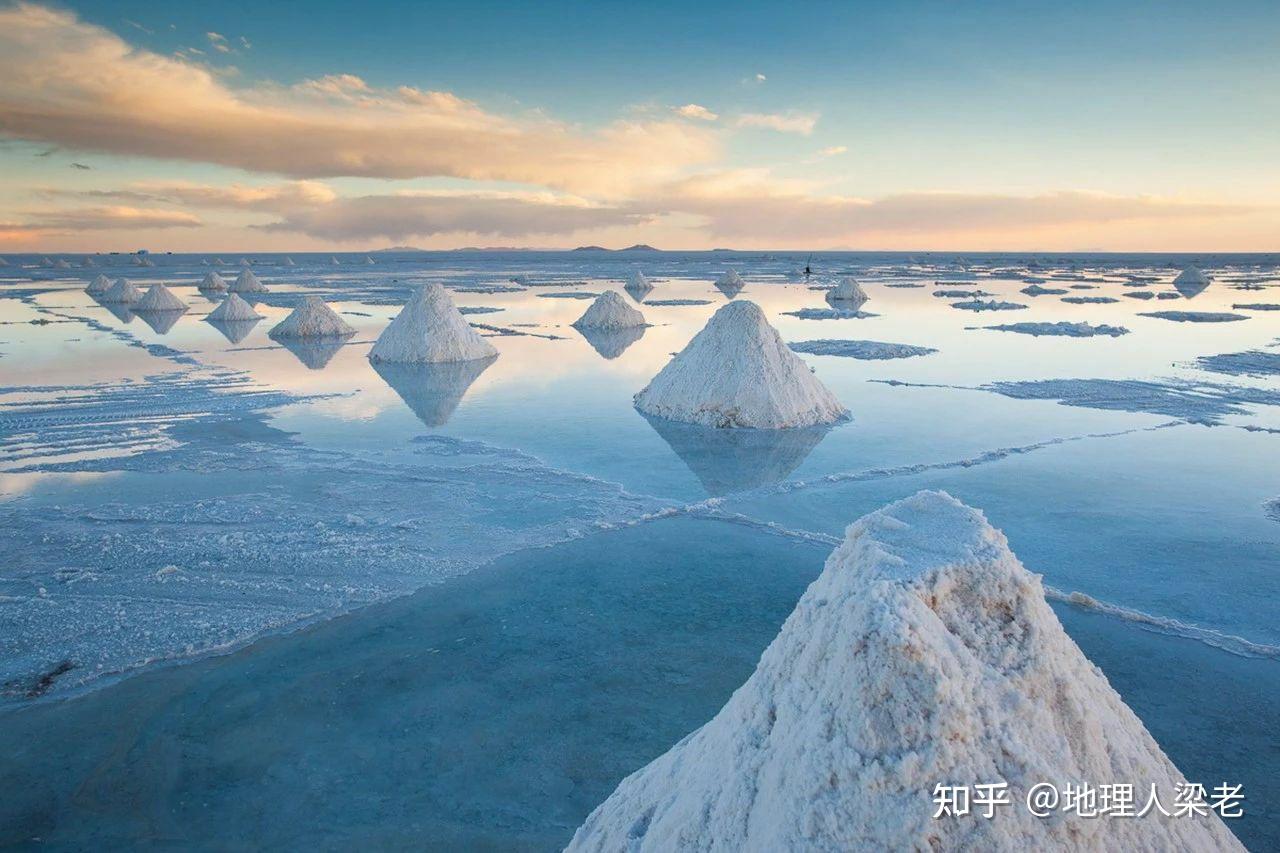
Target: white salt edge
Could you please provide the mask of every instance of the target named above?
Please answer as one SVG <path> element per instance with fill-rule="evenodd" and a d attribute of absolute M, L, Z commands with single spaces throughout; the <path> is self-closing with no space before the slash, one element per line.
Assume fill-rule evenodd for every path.
<path fill-rule="evenodd" d="M 318 296 L 311 295 L 306 297 L 287 317 L 269 331 L 269 336 L 276 338 L 283 337 L 290 338 L 342 337 L 354 334 L 355 330 L 338 315 Z"/>
<path fill-rule="evenodd" d="M 100 273 L 92 279 L 85 289 L 86 293 L 95 294 L 104 293 L 111 288 L 111 281 L 106 275 Z"/>
<path fill-rule="evenodd" d="M 639 411 L 658 417 L 716 427 L 789 428 L 833 423 L 848 417 L 848 411 L 787 346 L 756 304 L 749 301 L 734 301 L 720 308 L 682 351 L 674 357 L 634 399 Z"/>
<path fill-rule="evenodd" d="M 158 312 L 173 311 L 186 311 L 188 306 L 160 282 L 152 285 L 146 293 L 135 305 L 134 309 L 139 312 L 150 311 Z"/>
<path fill-rule="evenodd" d="M 215 271 L 208 272 L 198 287 L 199 291 L 218 292 L 223 292 L 227 290 L 228 286 L 224 279 Z"/>
<path fill-rule="evenodd" d="M 763 655 L 755 671 L 714 718 L 626 780 L 587 818 L 566 849 L 573 851 L 792 850 L 1244 850 L 1218 816 L 1081 818 L 1060 812 L 1050 819 L 1034 817 L 1025 806 L 1025 793 L 1033 784 L 1134 783 L 1138 810 L 1154 782 L 1166 809 L 1172 810 L 1175 787 L 1185 781 L 1131 710 L 1068 636 L 1045 601 L 1041 579 L 1026 570 L 982 514 L 942 492 L 921 492 L 855 521 Z M 935 818 L 934 786 L 1008 782 L 1012 805 L 997 807 L 995 817 Z"/>
<path fill-rule="evenodd" d="M 572 324 L 579 329 L 589 328 L 594 329 L 615 329 L 632 328 L 645 325 L 645 318 L 641 312 L 627 304 L 616 291 L 606 291 L 596 298 L 580 318 Z"/>
<path fill-rule="evenodd" d="M 368 355 L 371 361 L 422 363 L 454 362 L 494 356 L 498 351 L 474 330 L 454 305 L 447 291 L 437 282 L 432 282 L 417 291 L 382 333 Z"/>
<path fill-rule="evenodd" d="M 100 295 L 101 302 L 117 304 L 134 304 L 142 297 L 142 293 L 131 283 L 123 278 L 119 278 L 108 290 Z"/>
<path fill-rule="evenodd" d="M 844 277 L 837 286 L 828 292 L 826 298 L 830 301 L 853 302 L 862 303 L 868 301 L 868 296 L 859 283 L 853 277 Z"/>

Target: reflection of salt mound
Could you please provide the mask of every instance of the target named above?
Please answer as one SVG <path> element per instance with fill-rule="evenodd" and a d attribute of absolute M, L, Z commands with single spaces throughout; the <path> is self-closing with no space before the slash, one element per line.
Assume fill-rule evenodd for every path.
<path fill-rule="evenodd" d="M 123 323 L 127 324 L 132 322 L 135 316 L 129 305 L 125 303 L 117 303 L 107 302 L 100 294 L 94 299 L 118 320 Z"/>
<path fill-rule="evenodd" d="M 653 416 L 717 427 L 790 428 L 832 423 L 848 416 L 847 410 L 786 345 L 756 304 L 745 301 L 729 303 L 717 311 L 703 328 L 634 399 L 638 409 Z"/>
<path fill-rule="evenodd" d="M 442 427 L 449 419 L 472 384 L 495 360 L 495 356 L 453 362 L 408 364 L 372 361 L 373 370 L 396 392 L 415 415 L 428 427 Z"/>
<path fill-rule="evenodd" d="M 1173 280 L 1173 286 L 1184 298 L 1192 298 L 1205 290 L 1211 284 L 1211 279 L 1195 266 L 1188 266 Z"/>
<path fill-rule="evenodd" d="M 497 350 L 471 327 L 455 306 L 442 285 L 434 281 L 415 292 L 399 315 L 394 318 L 378 339 L 368 356 L 372 361 L 423 363 L 452 362 L 491 357 L 497 354 Z"/>
<path fill-rule="evenodd" d="M 722 275 L 715 281 L 714 286 L 719 290 L 727 297 L 731 299 L 739 293 L 745 285 L 745 282 L 735 270 L 730 269 Z"/>
<path fill-rule="evenodd" d="M 229 288 L 224 279 L 216 271 L 210 271 L 204 278 L 198 287 L 201 292 L 224 292 Z"/>
<path fill-rule="evenodd" d="M 578 327 L 577 330 L 597 352 L 601 356 L 606 359 L 615 359 L 622 355 L 624 351 L 645 335 L 646 326 L 641 325 L 625 328 L 608 328 Z"/>
<path fill-rule="evenodd" d="M 642 302 L 645 296 L 653 289 L 653 285 L 641 271 L 637 270 L 633 270 L 629 275 L 623 289 L 638 302 Z"/>
<path fill-rule="evenodd" d="M 718 496 L 771 485 L 782 481 L 796 469 L 829 431 L 830 427 L 822 426 L 783 430 L 769 429 L 717 429 L 699 424 L 689 424 L 645 416 L 646 420 L 697 477 L 710 496 Z"/>
<path fill-rule="evenodd" d="M 185 307 L 180 310 L 168 310 L 162 311 L 144 310 L 135 305 L 132 312 L 155 332 L 162 335 L 167 334 L 186 312 Z"/>
<path fill-rule="evenodd" d="M 836 287 L 826 293 L 826 299 L 831 302 L 851 303 L 862 304 L 869 298 L 859 283 L 853 277 L 844 277 Z"/>
<path fill-rule="evenodd" d="M 253 307 L 236 293 L 230 293 L 206 318 L 211 321 L 232 322 L 263 319 L 261 315 L 257 314 Z"/>
<path fill-rule="evenodd" d="M 622 783 L 577 831 L 569 850 L 1244 850 L 1217 816 L 1166 818 L 1153 809 L 1144 817 L 1076 817 L 1065 807 L 1042 819 L 1026 808 L 1026 791 L 1039 782 L 1097 786 L 1102 779 L 1133 783 L 1139 811 L 1153 783 L 1165 808 L 1172 810 L 1176 786 L 1185 781 L 1136 717 L 1065 632 L 1046 602 L 1040 578 L 1027 572 L 983 515 L 941 492 L 922 492 L 856 521 L 767 649 L 754 672 L 712 720 Z M 1011 803 L 984 820 L 979 805 L 968 817 L 933 817 L 935 784 L 972 785 L 977 780 L 1007 783 Z"/>
<path fill-rule="evenodd" d="M 628 305 L 616 291 L 604 291 L 572 326 L 580 330 L 589 328 L 598 329 L 614 329 L 631 328 L 645 325 L 645 320 L 642 313 Z"/>
<path fill-rule="evenodd" d="M 111 280 L 104 274 L 98 274 L 88 285 L 84 291 L 90 294 L 99 294 L 107 292 L 111 287 Z"/>
<path fill-rule="evenodd" d="M 292 337 L 277 338 L 281 345 L 290 352 L 307 368 L 313 370 L 323 369 L 330 361 L 345 345 L 347 336 L 336 337 L 335 336 L 306 338 Z"/>
<path fill-rule="evenodd" d="M 282 321 L 268 333 L 274 338 L 309 338 L 342 337 L 354 334 L 355 329 L 338 316 L 319 296 L 309 295 Z"/>
<path fill-rule="evenodd" d="M 138 312 L 185 312 L 188 306 L 160 282 L 152 285 L 146 293 L 136 304 L 133 309 Z"/>
<path fill-rule="evenodd" d="M 236 279 L 228 288 L 229 291 L 235 293 L 260 293 L 267 292 L 266 286 L 262 284 L 252 270 L 246 268 L 238 275 Z"/>
<path fill-rule="evenodd" d="M 231 343 L 237 344 L 246 338 L 257 324 L 260 319 L 253 319 L 234 321 L 220 321 L 210 318 L 205 319 Z"/>
<path fill-rule="evenodd" d="M 114 304 L 134 304 L 142 297 L 142 293 L 126 279 L 120 278 L 107 290 L 99 296 L 100 302 Z"/>

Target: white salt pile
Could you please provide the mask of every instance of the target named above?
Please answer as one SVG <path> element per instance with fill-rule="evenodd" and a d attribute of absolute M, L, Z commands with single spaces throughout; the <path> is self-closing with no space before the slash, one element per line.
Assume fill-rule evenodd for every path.
<path fill-rule="evenodd" d="M 246 268 L 250 267 L 251 263 L 247 258 L 243 257 L 239 259 L 238 264 L 242 267 Z"/>
<path fill-rule="evenodd" d="M 498 351 L 474 330 L 455 306 L 446 290 L 436 281 L 418 290 L 383 332 L 368 355 L 371 361 L 422 363 L 454 362 L 494 356 Z"/>
<path fill-rule="evenodd" d="M 161 282 L 152 285 L 144 296 L 134 306 L 136 311 L 141 312 L 147 311 L 154 312 L 186 311 L 188 306 L 170 291 Z"/>
<path fill-rule="evenodd" d="M 60 269 L 69 269 L 71 265 L 67 260 L 63 259 L 59 259 L 54 263 L 54 267 Z"/>
<path fill-rule="evenodd" d="M 775 429 L 833 423 L 847 417 L 849 413 L 796 354 L 789 349 L 756 304 L 746 301 L 730 303 L 717 311 L 703 328 L 634 399 L 638 410 L 657 417 L 715 427 L 741 427 Z"/>
<path fill-rule="evenodd" d="M 638 302 L 643 300 L 643 297 L 653 289 L 653 285 L 641 271 L 637 270 L 633 270 L 629 275 L 624 286 L 625 290 Z"/>
<path fill-rule="evenodd" d="M 856 303 L 860 305 L 868 300 L 868 296 L 857 280 L 851 277 L 844 277 L 835 288 L 827 292 L 826 297 L 828 301 L 837 302 Z"/>
<path fill-rule="evenodd" d="M 203 292 L 224 292 L 229 288 L 224 279 L 215 271 L 212 271 L 207 274 L 197 288 Z"/>
<path fill-rule="evenodd" d="M 1197 286 L 1202 285 L 1206 286 L 1211 283 L 1211 279 L 1202 271 L 1194 265 L 1190 265 L 1183 270 L 1173 281 L 1173 285 L 1181 290 L 1181 286 Z"/>
<path fill-rule="evenodd" d="M 292 267 L 295 266 L 295 263 L 291 257 L 285 257 L 282 263 L 286 266 Z"/>
<path fill-rule="evenodd" d="M 208 315 L 207 319 L 211 321 L 234 322 L 262 319 L 261 315 L 257 314 L 253 307 L 233 291 Z"/>
<path fill-rule="evenodd" d="M 722 275 L 715 281 L 714 286 L 724 294 L 731 298 L 744 288 L 746 283 L 735 270 L 730 269 Z"/>
<path fill-rule="evenodd" d="M 1163 808 L 1171 810 L 1183 777 L 1101 673 L 1069 638 L 1045 600 L 1041 579 L 1027 571 L 982 514 L 942 492 L 921 492 L 856 521 L 760 660 L 756 670 L 714 718 L 622 783 L 587 819 L 568 846 L 571 851 L 798 850 L 1232 850 L 1244 849 L 1215 813 L 1170 818 L 1151 808 L 1144 817 L 1081 817 L 1064 807 L 1037 818 L 1025 804 L 1033 785 L 1132 784 L 1138 813 L 1154 785 Z M 934 787 L 1006 783 L 1009 804 L 958 816 L 939 815 Z"/>
<path fill-rule="evenodd" d="M 267 292 L 267 289 L 250 269 L 246 268 L 237 276 L 235 281 L 228 287 L 229 291 L 235 293 L 258 293 Z"/>
<path fill-rule="evenodd" d="M 330 264 L 336 266 L 340 264 L 339 260 L 334 255 L 330 260 Z"/>
<path fill-rule="evenodd" d="M 142 297 L 142 293 L 134 286 L 124 278 L 119 278 L 109 289 L 100 295 L 99 299 L 103 302 L 115 304 L 134 304 Z"/>
<path fill-rule="evenodd" d="M 1093 325 L 1087 322 L 1062 322 L 1029 322 L 987 326 L 977 328 L 1038 336 L 1053 336 L 1082 338 L 1102 336 L 1118 337 L 1130 333 L 1127 328 L 1103 324 Z"/>
<path fill-rule="evenodd" d="M 274 338 L 295 338 L 344 337 L 355 333 L 355 329 L 347 323 L 318 296 L 309 295 L 282 321 L 270 330 L 269 335 Z"/>
<path fill-rule="evenodd" d="M 577 328 L 614 329 L 631 328 L 646 325 L 643 313 L 628 305 L 620 295 L 613 291 L 607 291 L 599 295 L 586 312 L 572 325 Z"/>
<path fill-rule="evenodd" d="M 90 294 L 99 294 L 104 293 L 110 289 L 111 285 L 110 279 L 104 274 L 99 273 L 89 284 L 84 291 Z"/>

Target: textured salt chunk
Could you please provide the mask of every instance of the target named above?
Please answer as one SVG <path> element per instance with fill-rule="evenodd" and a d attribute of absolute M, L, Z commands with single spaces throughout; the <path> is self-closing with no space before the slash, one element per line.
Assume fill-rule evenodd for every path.
<path fill-rule="evenodd" d="M 186 311 L 188 306 L 161 283 L 153 284 L 143 297 L 134 305 L 134 310 L 140 312 L 148 311 L 159 312 Z"/>
<path fill-rule="evenodd" d="M 234 292 L 228 295 L 208 316 L 208 320 L 228 323 L 262 319 L 261 315 L 257 314 L 251 305 Z"/>
<path fill-rule="evenodd" d="M 854 522 L 744 684 L 713 719 L 627 779 L 586 820 L 567 847 L 570 851 L 801 850 L 1244 850 L 1218 816 L 1166 818 L 1153 809 L 1144 818 L 1084 818 L 1060 810 L 1050 819 L 1036 817 L 1023 805 L 1030 786 L 1043 781 L 1062 786 L 1128 782 L 1145 795 L 1153 784 L 1167 809 L 1184 778 L 1102 674 L 1067 635 L 1047 604 L 1039 577 L 1028 572 L 981 513 L 940 492 L 922 492 Z M 996 809 L 994 817 L 935 818 L 934 785 L 971 785 L 1007 782 L 1012 805 Z"/>
<path fill-rule="evenodd" d="M 827 300 L 832 302 L 861 304 L 867 301 L 868 297 L 858 281 L 851 277 L 844 277 L 835 288 L 828 291 L 826 295 Z"/>
<path fill-rule="evenodd" d="M 1105 336 L 1118 337 L 1128 333 L 1127 328 L 1102 324 L 1092 325 L 1086 322 L 1067 322 L 1029 322 L 980 327 L 990 330 L 1010 332 L 1035 336 L 1057 336 L 1082 338 L 1086 337 Z"/>
<path fill-rule="evenodd" d="M 134 304 L 142 297 L 142 293 L 131 283 L 123 278 L 118 278 L 112 286 L 99 297 L 102 302 L 116 304 Z"/>
<path fill-rule="evenodd" d="M 1140 313 L 1139 316 L 1149 317 L 1179 322 L 1207 323 L 1216 322 L 1230 322 L 1248 320 L 1249 316 L 1227 312 L 1162 311 Z"/>
<path fill-rule="evenodd" d="M 573 324 L 575 328 L 612 329 L 632 328 L 646 325 L 643 314 L 626 303 L 622 297 L 614 291 L 606 291 L 599 296 L 579 319 Z"/>
<path fill-rule="evenodd" d="M 625 290 L 638 302 L 642 302 L 644 298 L 649 292 L 653 290 L 653 285 L 641 271 L 637 270 L 633 270 L 629 275 L 624 286 Z"/>
<path fill-rule="evenodd" d="M 204 278 L 198 287 L 201 292 L 224 292 L 229 288 L 226 282 L 216 271 L 210 271 Z"/>
<path fill-rule="evenodd" d="M 111 281 L 105 274 L 99 274 L 92 279 L 84 291 L 91 294 L 99 294 L 107 292 L 111 287 Z"/>
<path fill-rule="evenodd" d="M 885 360 L 915 357 L 937 353 L 936 349 L 914 345 L 864 340 L 846 340 L 821 339 L 789 344 L 792 351 L 809 354 L 846 357 L 864 360 Z"/>
<path fill-rule="evenodd" d="M 748 301 L 730 303 L 717 311 L 703 328 L 635 398 L 636 407 L 644 413 L 673 420 L 716 427 L 791 428 L 836 422 L 848 416 L 848 411 L 785 344 L 758 306 Z"/>
<path fill-rule="evenodd" d="M 417 363 L 455 362 L 494 356 L 498 351 L 474 330 L 454 305 L 449 295 L 439 283 L 433 282 L 418 290 L 383 332 L 368 355 L 374 361 Z"/>
<path fill-rule="evenodd" d="M 343 320 L 318 296 L 311 295 L 306 297 L 286 318 L 270 330 L 269 335 L 274 338 L 296 338 L 341 337 L 354 334 L 355 329 Z"/>
<path fill-rule="evenodd" d="M 250 269 L 246 268 L 240 272 L 235 281 L 228 288 L 229 291 L 235 293 L 258 293 L 267 292 L 267 289 Z"/>

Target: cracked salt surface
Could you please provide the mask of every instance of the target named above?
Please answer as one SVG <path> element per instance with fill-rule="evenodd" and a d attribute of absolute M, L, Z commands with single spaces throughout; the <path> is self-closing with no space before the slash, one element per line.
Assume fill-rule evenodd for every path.
<path fill-rule="evenodd" d="M 864 340 L 842 340 L 822 339 L 792 343 L 788 345 L 793 351 L 808 354 L 846 357 L 864 360 L 884 360 L 908 358 L 936 353 L 936 349 L 914 345 Z"/>

